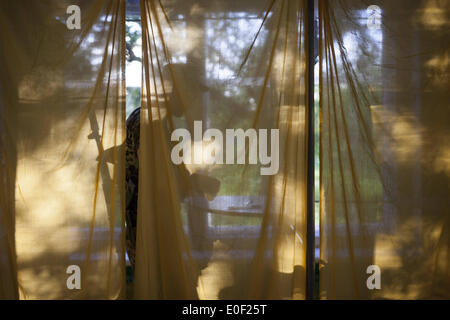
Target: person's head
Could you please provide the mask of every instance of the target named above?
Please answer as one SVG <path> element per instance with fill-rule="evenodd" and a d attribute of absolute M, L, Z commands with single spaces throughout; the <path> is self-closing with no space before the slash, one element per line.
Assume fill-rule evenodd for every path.
<path fill-rule="evenodd" d="M 201 120 L 203 116 L 203 93 L 208 89 L 204 84 L 203 76 L 200 69 L 197 65 L 189 64 L 176 63 L 174 64 L 166 64 L 163 69 L 163 81 L 168 99 L 168 106 L 173 116 L 179 117 L 184 116 L 193 120 Z"/>

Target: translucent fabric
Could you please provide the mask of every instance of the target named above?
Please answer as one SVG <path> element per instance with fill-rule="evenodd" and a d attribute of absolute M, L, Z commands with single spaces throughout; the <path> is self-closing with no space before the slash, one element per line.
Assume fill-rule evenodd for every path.
<path fill-rule="evenodd" d="M 335 299 L 413 299 L 450 299 L 450 234 L 450 163 L 449 26 L 450 2 L 434 0 L 371 1 L 374 6 L 369 7 L 366 1 L 350 0 L 334 1 L 320 0 L 319 4 L 320 44 L 321 171 L 320 250 L 321 257 L 320 294 L 322 298 Z M 380 288 L 373 287 L 375 280 L 368 278 L 375 273 L 372 265 L 377 266 L 381 276 Z"/>
<path fill-rule="evenodd" d="M 139 299 L 305 299 L 306 139 L 305 124 L 307 99 L 305 92 L 306 71 L 305 20 L 306 1 L 259 1 L 254 0 L 234 1 L 167 1 L 141 0 L 141 15 L 143 42 L 143 81 L 139 164 L 139 188 L 136 260 L 134 287 L 135 297 Z M 227 130 L 248 129 L 245 147 L 233 136 L 227 138 Z M 191 138 L 174 137 L 174 132 L 187 133 Z"/>
<path fill-rule="evenodd" d="M 124 155 L 122 145 L 125 133 L 124 77 L 125 33 L 125 1 L 94 0 L 78 1 L 44 0 L 38 1 L 17 0 L 0 2 L 0 219 L 0 298 L 47 299 L 117 298 L 122 296 L 125 282 L 124 223 Z M 70 5 L 78 5 L 81 14 L 80 29 L 68 28 L 77 22 L 74 9 L 68 10 Z M 77 284 L 77 265 L 80 269 L 80 289 Z"/>

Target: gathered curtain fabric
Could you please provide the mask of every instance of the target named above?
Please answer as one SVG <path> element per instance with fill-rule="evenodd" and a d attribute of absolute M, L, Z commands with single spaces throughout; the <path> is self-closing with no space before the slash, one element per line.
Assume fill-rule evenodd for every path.
<path fill-rule="evenodd" d="M 449 28 L 450 2 L 437 0 L 393 1 L 371 1 L 369 8 L 366 1 L 352 0 L 329 1 L 319 0 L 319 40 L 320 141 L 320 296 L 324 299 L 450 299 L 450 159 Z"/>
<path fill-rule="evenodd" d="M 124 214 L 124 166 L 125 104 L 124 63 L 125 55 L 125 0 L 75 0 L 71 1 L 49 0 L 36 1 L 16 0 L 0 2 L 0 258 L 0 299 L 109 299 L 123 297 L 125 289 Z"/>
<path fill-rule="evenodd" d="M 283 0 L 279 1 L 169 1 L 141 0 L 143 77 L 139 161 L 139 185 L 134 296 L 139 299 L 305 299 L 306 197 L 306 92 L 307 44 L 305 40 L 306 1 Z"/>
<path fill-rule="evenodd" d="M 140 0 L 142 31 L 142 82 L 140 124 L 138 215 L 133 293 L 135 299 L 304 299 L 306 295 L 306 227 L 308 111 L 308 73 L 313 67 L 308 56 L 307 0 Z M 320 231 L 319 295 L 323 299 L 450 299 L 450 189 L 449 26 L 450 4 L 444 0 L 378 0 L 369 6 L 364 0 L 318 0 L 318 59 L 316 88 L 319 95 Z M 125 76 L 125 0 L 14 0 L 0 3 L 0 299 L 113 299 L 125 297 Z M 77 7 L 81 17 L 77 28 Z"/>

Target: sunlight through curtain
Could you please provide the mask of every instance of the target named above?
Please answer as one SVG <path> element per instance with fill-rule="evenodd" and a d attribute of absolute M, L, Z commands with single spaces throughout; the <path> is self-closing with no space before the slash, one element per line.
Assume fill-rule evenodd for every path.
<path fill-rule="evenodd" d="M 141 15 L 143 42 L 143 80 L 139 161 L 140 165 L 135 278 L 134 283 L 135 299 L 305 299 L 306 197 L 306 138 L 305 125 L 307 98 L 305 93 L 306 69 L 305 21 L 306 1 L 291 0 L 271 1 L 201 1 L 141 0 Z"/>
<path fill-rule="evenodd" d="M 124 79 L 125 31 L 125 1 L 113 0 L 73 0 L 69 1 L 51 0 L 33 1 L 18 0 L 0 2 L 0 168 L 0 298 L 41 299 L 102 299 L 122 297 L 125 282 L 124 223 L 124 178 L 125 94 Z M 66 23 L 73 12 L 67 13 L 67 7 L 77 5 L 81 11 L 80 29 L 70 29 Z M 68 279 L 73 272 L 68 266 L 79 266 L 81 289 L 71 287 L 77 281 Z"/>
<path fill-rule="evenodd" d="M 428 0 L 372 1 L 369 8 L 366 1 L 352 0 L 333 1 L 319 0 L 320 35 L 321 177 L 321 237 L 320 296 L 327 299 L 409 299 L 450 298 L 450 162 L 449 27 L 450 2 L 446 1 Z M 380 288 L 373 288 L 369 278 L 373 272 L 367 269 L 371 264 L 380 268 Z"/>

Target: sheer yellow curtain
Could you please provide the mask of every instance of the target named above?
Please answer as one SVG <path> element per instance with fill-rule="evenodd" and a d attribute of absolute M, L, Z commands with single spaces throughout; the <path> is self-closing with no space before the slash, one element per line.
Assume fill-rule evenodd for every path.
<path fill-rule="evenodd" d="M 320 31 L 321 181 L 321 253 L 320 292 L 322 298 L 332 299 L 353 298 L 411 299 L 450 298 L 450 284 L 449 229 L 450 223 L 450 174 L 449 41 L 449 26 L 450 2 L 434 0 L 396 1 L 372 1 L 369 8 L 366 1 L 350 0 L 335 1 L 319 0 Z M 380 287 L 374 278 L 368 279 L 378 267 L 380 272 Z"/>
<path fill-rule="evenodd" d="M 0 69 L 0 200 L 0 298 L 17 298 L 17 286 L 22 299 L 62 299 L 93 298 L 104 299 L 121 297 L 124 291 L 125 276 L 124 231 L 124 155 L 123 151 L 125 111 L 124 65 L 125 43 L 125 0 L 67 1 L 52 0 L 32 1 L 1 1 L 0 8 Z M 80 289 L 74 277 L 78 266 L 80 270 Z M 80 9 L 79 30 L 77 26 L 77 9 L 73 5 Z"/>
<path fill-rule="evenodd" d="M 14 199 L 13 194 L 14 186 L 13 181 L 14 177 L 6 169 L 6 153 L 1 151 L 0 152 L 0 300 L 7 299 L 18 299 L 17 266 L 14 233 L 15 218 L 14 213 Z M 3 125 L 4 110 L 2 104 L 0 104 L 0 129 Z M 5 137 L 2 133 L 0 136 L 0 149 L 5 151 Z"/>
<path fill-rule="evenodd" d="M 244 299 L 250 298 L 305 299 L 305 221 L 306 139 L 305 128 L 306 84 L 305 40 L 306 0 L 255 1 L 169 1 L 142 0 L 140 4 L 143 40 L 143 80 L 139 160 L 140 164 L 136 260 L 134 287 L 135 297 L 141 299 Z"/>

